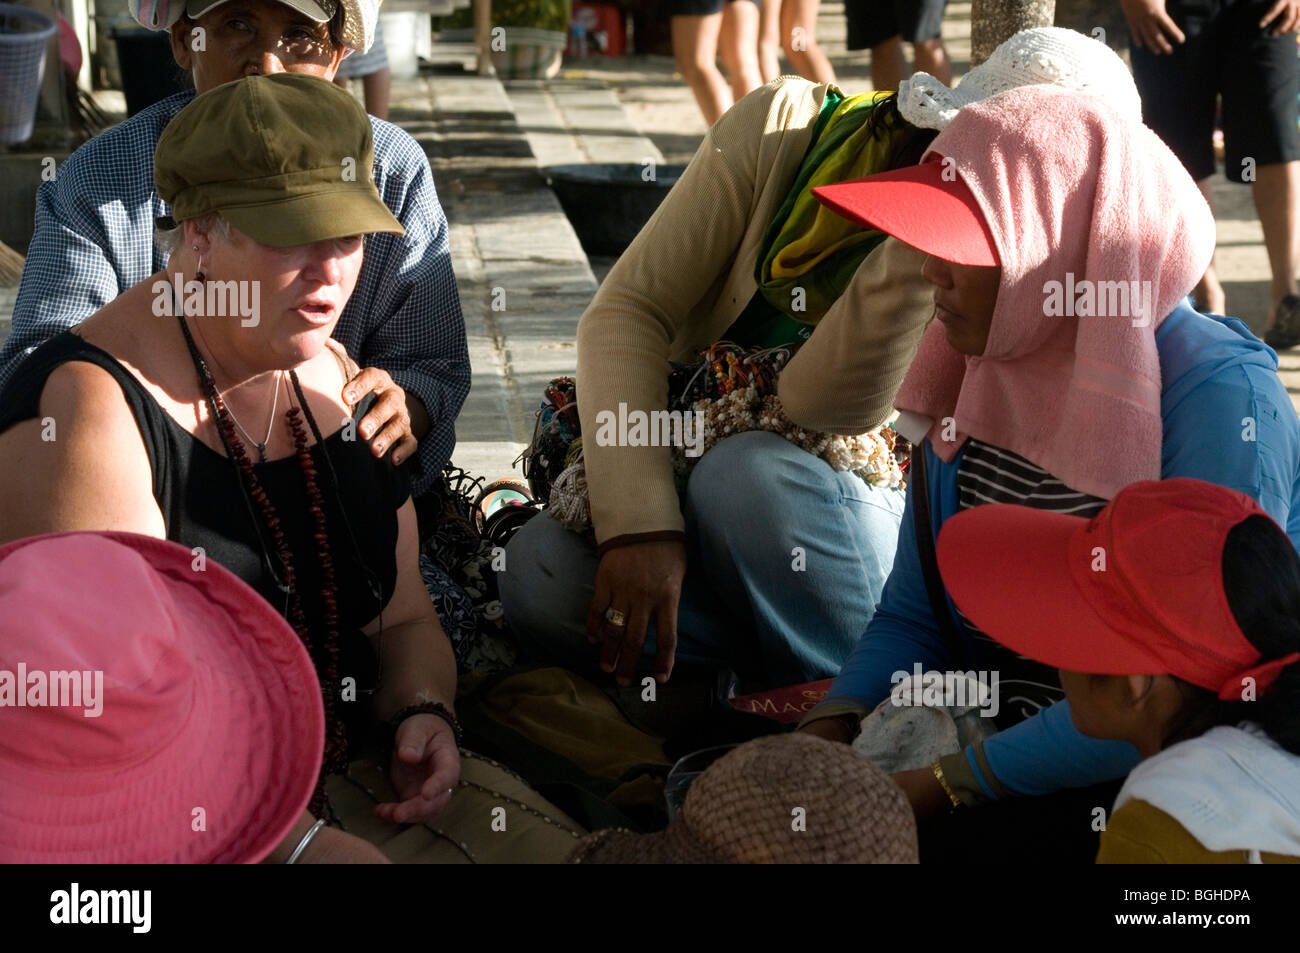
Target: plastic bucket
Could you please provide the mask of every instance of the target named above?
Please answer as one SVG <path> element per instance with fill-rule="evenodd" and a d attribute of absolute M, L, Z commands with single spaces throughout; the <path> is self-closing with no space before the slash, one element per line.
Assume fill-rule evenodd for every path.
<path fill-rule="evenodd" d="M 505 50 L 492 50 L 493 63 L 499 79 L 553 79 L 560 71 L 563 54 L 568 38 L 566 33 L 518 27 L 504 27 Z"/>
<path fill-rule="evenodd" d="M 0 2 L 0 144 L 22 143 L 31 137 L 42 83 L 48 42 L 56 29 L 56 21 L 40 12 Z"/>
<path fill-rule="evenodd" d="M 112 32 L 120 67 L 122 86 L 126 102 L 128 116 L 132 116 L 151 105 L 186 88 L 182 78 L 183 74 L 172 55 L 169 31 L 152 31 L 141 28 L 115 28 Z"/>
<path fill-rule="evenodd" d="M 492 61 L 499 79 L 550 79 L 559 74 L 568 37 L 566 33 L 511 26 L 494 27 L 503 31 L 499 34 L 494 33 L 491 50 Z M 441 31 L 440 42 L 474 44 L 475 38 L 473 29 L 458 29 Z"/>

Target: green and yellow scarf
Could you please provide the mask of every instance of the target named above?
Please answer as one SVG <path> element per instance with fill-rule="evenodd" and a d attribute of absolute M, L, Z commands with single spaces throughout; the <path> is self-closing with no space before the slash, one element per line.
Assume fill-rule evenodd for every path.
<path fill-rule="evenodd" d="M 728 339 L 756 346 L 778 346 L 809 337 L 814 325 L 844 291 L 863 259 L 885 237 L 881 231 L 865 229 L 822 206 L 811 193 L 813 187 L 858 179 L 885 170 L 907 131 L 901 124 L 883 134 L 873 135 L 867 122 L 873 110 L 890 92 L 871 92 L 848 97 L 830 85 L 810 145 L 788 195 L 768 228 L 756 267 L 758 293 L 728 332 Z"/>

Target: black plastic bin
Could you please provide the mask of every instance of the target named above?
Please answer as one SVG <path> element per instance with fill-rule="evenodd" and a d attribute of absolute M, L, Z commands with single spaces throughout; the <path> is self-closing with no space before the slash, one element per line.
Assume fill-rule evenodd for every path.
<path fill-rule="evenodd" d="M 620 256 L 654 212 L 685 169 L 681 164 L 659 165 L 652 179 L 647 179 L 645 165 L 629 163 L 581 164 L 552 166 L 543 170 L 587 255 Z"/>

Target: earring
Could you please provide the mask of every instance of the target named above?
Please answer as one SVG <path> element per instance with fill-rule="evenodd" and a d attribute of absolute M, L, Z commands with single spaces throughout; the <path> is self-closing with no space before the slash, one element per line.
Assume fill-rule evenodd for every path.
<path fill-rule="evenodd" d="M 198 260 L 198 264 L 196 270 L 195 278 L 198 282 L 202 283 L 206 281 L 206 277 L 203 270 L 202 256 L 200 255 Z"/>

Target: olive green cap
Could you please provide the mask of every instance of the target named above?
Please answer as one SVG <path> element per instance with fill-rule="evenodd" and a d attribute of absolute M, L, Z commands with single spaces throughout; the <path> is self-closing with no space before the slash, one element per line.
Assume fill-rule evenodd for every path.
<path fill-rule="evenodd" d="M 170 205 L 172 218 L 180 222 L 217 211 L 235 227 L 262 244 L 284 247 L 372 232 L 405 233 L 401 225 L 381 199 L 372 179 L 373 143 L 371 121 L 359 103 L 345 90 L 326 80 L 291 72 L 241 78 L 199 95 L 173 118 L 160 137 L 154 154 L 154 177 L 158 195 Z"/>

